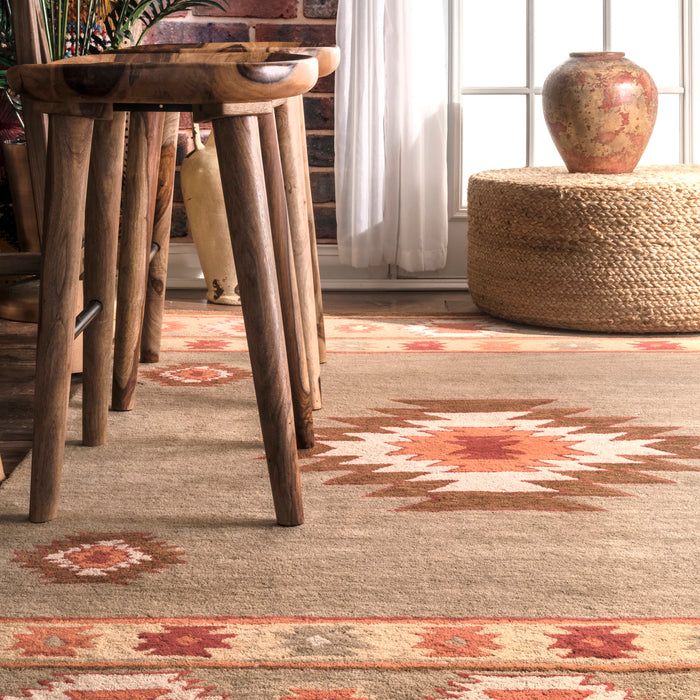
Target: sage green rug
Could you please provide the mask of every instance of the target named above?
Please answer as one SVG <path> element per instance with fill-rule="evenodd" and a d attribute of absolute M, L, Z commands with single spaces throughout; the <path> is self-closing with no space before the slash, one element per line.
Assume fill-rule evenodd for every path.
<path fill-rule="evenodd" d="M 80 394 L 72 399 L 59 517 L 43 526 L 27 523 L 29 459 L 0 488 L 0 699 L 125 700 L 224 698 L 294 700 L 393 700 L 402 698 L 484 700 L 696 700 L 700 697 L 699 528 L 700 461 L 700 336 L 610 336 L 558 332 L 506 324 L 477 314 L 457 318 L 341 317 L 326 319 L 329 357 L 322 370 L 323 408 L 314 414 L 317 446 L 302 455 L 306 524 L 292 530 L 275 526 L 241 318 L 235 310 L 208 314 L 168 313 L 161 363 L 141 366 L 135 411 L 110 414 L 108 445 L 96 449 L 80 446 Z"/>

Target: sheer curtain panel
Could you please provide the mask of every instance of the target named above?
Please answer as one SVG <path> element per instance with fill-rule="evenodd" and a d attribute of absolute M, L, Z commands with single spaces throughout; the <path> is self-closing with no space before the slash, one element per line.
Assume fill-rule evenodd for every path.
<path fill-rule="evenodd" d="M 448 211 L 447 198 L 447 34 L 446 15 L 443 2 L 427 3 L 411 0 L 339 0 L 337 25 L 337 40 L 342 52 L 341 64 L 336 74 L 336 207 L 338 222 L 338 243 L 340 262 L 357 267 L 394 263 L 408 272 L 439 270 L 446 263 Z"/>

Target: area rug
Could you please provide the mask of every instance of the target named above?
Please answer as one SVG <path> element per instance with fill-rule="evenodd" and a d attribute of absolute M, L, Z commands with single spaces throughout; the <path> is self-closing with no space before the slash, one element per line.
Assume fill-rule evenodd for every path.
<path fill-rule="evenodd" d="M 80 394 L 72 398 L 59 518 L 41 526 L 26 522 L 30 462 L 26 459 L 0 488 L 0 700 L 133 700 L 223 698 L 294 700 L 698 700 L 700 696 L 699 526 L 700 462 L 700 336 L 605 336 L 516 326 L 475 314 L 453 317 L 327 317 L 328 359 L 322 370 L 323 408 L 315 413 L 316 447 L 302 454 L 306 524 L 295 529 L 275 526 L 241 317 L 236 313 L 167 313 L 161 363 L 141 366 L 135 410 L 110 414 L 108 445 L 94 449 L 80 446 Z"/>

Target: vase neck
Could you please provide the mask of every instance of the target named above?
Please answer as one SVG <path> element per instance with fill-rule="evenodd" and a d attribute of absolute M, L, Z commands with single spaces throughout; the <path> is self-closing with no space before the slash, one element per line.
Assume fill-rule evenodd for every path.
<path fill-rule="evenodd" d="M 586 60 L 617 59 L 623 58 L 626 54 L 624 52 L 601 51 L 597 52 L 573 52 L 568 55 L 572 58 L 578 58 Z"/>

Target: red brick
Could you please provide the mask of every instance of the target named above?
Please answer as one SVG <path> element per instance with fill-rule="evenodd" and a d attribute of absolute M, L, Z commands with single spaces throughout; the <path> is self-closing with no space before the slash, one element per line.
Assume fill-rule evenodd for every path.
<path fill-rule="evenodd" d="M 308 18 L 335 19 L 337 15 L 338 0 L 304 0 L 304 16 Z"/>
<path fill-rule="evenodd" d="M 314 215 L 317 239 L 329 239 L 333 240 L 337 239 L 337 227 L 335 207 L 326 207 L 316 206 L 314 209 Z"/>
<path fill-rule="evenodd" d="M 272 24 L 262 23 L 255 26 L 255 41 L 289 41 L 312 42 L 333 45 L 335 44 L 335 25 L 330 23 L 318 24 L 293 24 L 289 23 L 279 24 Z"/>
<path fill-rule="evenodd" d="M 317 204 L 324 203 L 335 202 L 335 182 L 333 171 L 324 172 L 318 171 L 310 173 L 310 177 L 312 196 L 313 202 Z"/>
<path fill-rule="evenodd" d="M 335 85 L 335 74 L 331 74 L 320 79 L 312 90 L 312 92 L 317 93 L 334 93 Z"/>
<path fill-rule="evenodd" d="M 221 0 L 220 4 L 226 7 L 224 11 L 208 7 L 194 8 L 193 13 L 197 15 L 223 15 L 240 18 L 292 19 L 297 17 L 297 0 Z"/>
<path fill-rule="evenodd" d="M 305 114 L 306 128 L 310 130 L 333 130 L 334 126 L 334 99 L 331 97 L 317 97 L 310 95 L 304 99 L 304 110 Z"/>
<path fill-rule="evenodd" d="M 226 22 L 207 23 L 201 22 L 173 21 L 163 20 L 155 25 L 147 35 L 148 43 L 189 43 L 212 42 L 236 42 L 249 40 L 249 29 L 246 23 Z"/>
<path fill-rule="evenodd" d="M 309 160 L 309 164 L 313 167 L 332 167 L 334 164 L 334 137 L 332 134 L 324 135 L 313 134 L 307 136 L 307 147 Z"/>

